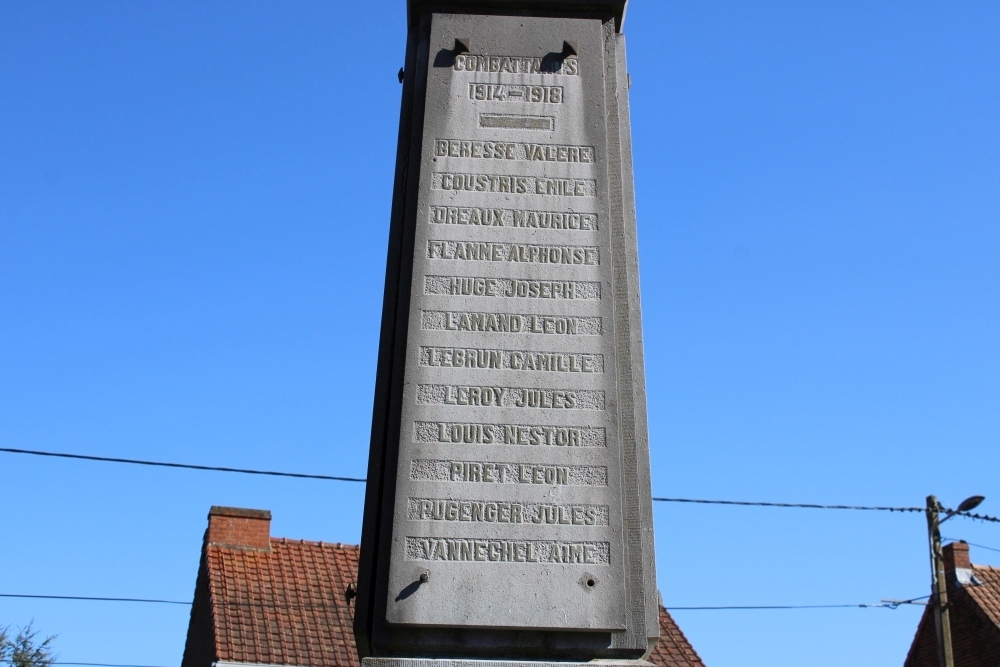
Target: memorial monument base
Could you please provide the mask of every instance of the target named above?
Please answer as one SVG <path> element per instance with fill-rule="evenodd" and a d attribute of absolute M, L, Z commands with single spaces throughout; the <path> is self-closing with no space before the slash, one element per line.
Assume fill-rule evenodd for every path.
<path fill-rule="evenodd" d="M 439 659 L 427 658 L 374 657 L 362 658 L 362 667 L 656 667 L 653 663 L 643 660 L 594 660 L 586 662 L 558 661 L 506 660 L 463 659 L 443 658 Z"/>
<path fill-rule="evenodd" d="M 354 625 L 356 644 L 368 667 L 653 667 L 641 659 L 659 635 L 654 553 L 625 42 L 620 30 L 627 0 L 407 0 L 409 18 L 400 125 Z"/>

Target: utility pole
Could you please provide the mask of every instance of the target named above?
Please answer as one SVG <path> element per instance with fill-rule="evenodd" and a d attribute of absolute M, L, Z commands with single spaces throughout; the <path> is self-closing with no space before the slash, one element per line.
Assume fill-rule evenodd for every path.
<path fill-rule="evenodd" d="M 927 507 L 926 512 L 931 554 L 932 576 L 932 600 L 937 638 L 937 648 L 940 667 L 954 667 L 954 658 L 952 646 L 951 631 L 947 592 L 947 586 L 944 568 L 940 529 L 939 511 L 941 507 L 935 495 L 927 496 Z"/>
<path fill-rule="evenodd" d="M 932 590 L 931 603 L 933 607 L 937 637 L 937 648 L 939 660 L 939 667 L 955 667 L 946 580 L 940 530 L 940 524 L 955 516 L 966 513 L 979 506 L 985 498 L 977 495 L 969 497 L 961 503 L 956 510 L 945 510 L 944 518 L 940 517 L 942 507 L 934 494 L 926 498 L 926 515 L 928 526 L 932 572 Z"/>

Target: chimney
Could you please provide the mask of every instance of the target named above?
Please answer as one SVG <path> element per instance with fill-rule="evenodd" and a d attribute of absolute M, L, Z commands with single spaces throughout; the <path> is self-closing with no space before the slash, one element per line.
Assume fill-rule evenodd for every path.
<path fill-rule="evenodd" d="M 969 545 L 963 541 L 948 543 L 943 549 L 943 557 L 946 574 L 954 575 L 956 570 L 971 570 L 969 551 Z"/>
<path fill-rule="evenodd" d="M 271 515 L 270 511 L 216 506 L 212 506 L 208 516 L 208 527 L 205 538 L 206 544 L 211 544 L 250 549 L 270 550 L 270 527 Z"/>

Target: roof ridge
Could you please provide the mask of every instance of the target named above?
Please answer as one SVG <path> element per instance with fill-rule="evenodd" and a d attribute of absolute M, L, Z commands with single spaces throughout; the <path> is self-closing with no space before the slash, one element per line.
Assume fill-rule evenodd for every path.
<path fill-rule="evenodd" d="M 252 667 L 307 665 L 314 667 L 361 667 L 352 629 L 354 603 L 351 599 L 352 585 L 356 586 L 359 549 L 357 545 L 271 537 L 269 550 L 252 550 L 210 545 L 200 568 L 195 598 L 209 600 L 208 614 L 200 614 L 193 608 L 184 665 L 205 664 L 191 661 L 200 648 L 199 637 L 205 637 L 218 662 L 237 662 Z M 659 611 L 662 639 L 655 647 L 651 659 L 657 667 L 704 667 L 704 663 L 669 612 L 661 604 Z M 989 574 L 981 578 L 995 579 Z"/>
<path fill-rule="evenodd" d="M 979 570 L 996 571 L 1000 571 L 1000 566 L 985 565 L 970 563 L 971 567 L 974 569 Z"/>
<path fill-rule="evenodd" d="M 296 539 L 281 537 L 270 537 L 271 543 L 306 545 L 312 546 L 327 547 L 337 549 L 358 550 L 361 546 L 337 542 L 315 541 L 300 539 Z"/>

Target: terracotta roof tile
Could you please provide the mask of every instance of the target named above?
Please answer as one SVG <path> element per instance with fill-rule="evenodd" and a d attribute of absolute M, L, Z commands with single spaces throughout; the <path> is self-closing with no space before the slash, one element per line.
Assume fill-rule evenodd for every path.
<path fill-rule="evenodd" d="M 206 560 L 212 615 L 215 622 L 215 660 L 224 661 L 297 665 L 303 667 L 355 667 L 359 665 L 352 632 L 353 606 L 346 598 L 347 587 L 356 581 L 358 546 L 271 538 L 271 551 L 236 548 L 214 544 L 206 545 Z"/>
<path fill-rule="evenodd" d="M 971 598 L 977 602 L 980 608 L 995 628 L 1000 629 L 1000 569 L 992 567 L 972 565 L 975 577 L 984 585 L 978 586 L 966 586 L 965 589 Z"/>
<path fill-rule="evenodd" d="M 196 591 L 183 667 L 205 667 L 219 661 L 314 667 L 359 667 L 352 627 L 354 606 L 346 597 L 347 586 L 356 582 L 359 552 L 358 546 L 271 538 L 269 550 L 236 547 L 212 543 L 206 545 Z M 659 667 L 705 667 L 669 613 L 660 608 L 661 639 L 649 660 Z"/>
<path fill-rule="evenodd" d="M 660 667 L 704 667 L 704 664 L 674 620 L 664 608 L 660 607 L 659 615 L 660 631 L 660 640 L 649 657 L 649 661 Z"/>
<path fill-rule="evenodd" d="M 956 667 L 986 667 L 1000 664 L 1000 568 L 974 565 L 970 566 L 978 584 L 961 584 L 952 572 L 948 574 L 948 597 L 952 634 L 952 642 Z M 936 667 L 938 663 L 936 632 L 932 608 L 928 605 L 922 616 L 905 662 L 905 667 Z"/>

